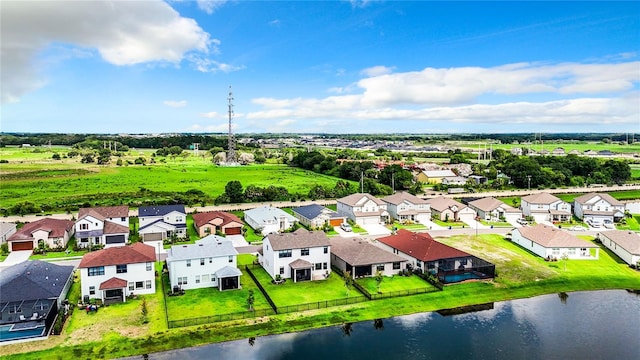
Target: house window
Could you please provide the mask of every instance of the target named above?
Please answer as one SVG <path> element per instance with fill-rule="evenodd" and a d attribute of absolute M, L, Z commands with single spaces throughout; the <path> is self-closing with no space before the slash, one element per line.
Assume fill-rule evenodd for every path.
<path fill-rule="evenodd" d="M 284 267 L 280 267 L 279 272 L 280 275 L 283 275 L 284 273 Z"/>
<path fill-rule="evenodd" d="M 206 259 L 202 258 L 200 260 L 200 265 L 203 266 L 205 265 L 205 260 Z"/>
<path fill-rule="evenodd" d="M 290 249 L 286 250 L 280 250 L 279 253 L 279 258 L 284 258 L 291 257 L 292 255 L 292 250 Z"/>
<path fill-rule="evenodd" d="M 198 284 L 200 283 L 200 279 L 201 279 L 200 275 L 196 275 L 195 278 L 195 283 Z"/>
<path fill-rule="evenodd" d="M 95 286 L 90 286 L 89 289 L 89 295 L 95 295 Z"/>
<path fill-rule="evenodd" d="M 574 248 L 569 248 L 568 251 L 568 255 L 575 255 L 576 253 L 576 249 Z"/>
<path fill-rule="evenodd" d="M 177 216 L 176 218 L 176 222 L 182 222 L 182 217 L 181 216 Z"/>
<path fill-rule="evenodd" d="M 100 276 L 105 274 L 104 266 L 99 266 L 101 267 L 92 267 L 88 268 L 88 276 Z"/>
<path fill-rule="evenodd" d="M 88 224 L 86 223 L 81 223 L 80 226 L 80 230 L 88 230 Z"/>
<path fill-rule="evenodd" d="M 145 283 L 145 287 L 146 289 L 150 289 L 152 288 L 152 284 L 151 280 L 146 280 Z"/>
<path fill-rule="evenodd" d="M 208 259 L 209 263 L 212 263 L 212 257 L 209 257 Z"/>
<path fill-rule="evenodd" d="M 385 269 L 385 265 L 383 264 L 377 264 L 376 267 L 376 271 L 384 271 Z"/>
<path fill-rule="evenodd" d="M 18 305 L 14 305 L 9 308 L 9 313 L 21 313 L 22 311 L 21 307 Z"/>
<path fill-rule="evenodd" d="M 121 217 L 121 222 L 126 222 L 126 217 Z"/>
<path fill-rule="evenodd" d="M 326 245 L 323 249 L 324 254 L 327 254 L 328 252 L 328 248 Z"/>
<path fill-rule="evenodd" d="M 308 248 L 304 248 L 302 249 L 301 250 L 301 256 L 308 256 L 309 254 L 309 250 Z"/>
<path fill-rule="evenodd" d="M 229 256 L 228 258 L 228 262 L 231 263 L 233 262 L 233 256 Z"/>
<path fill-rule="evenodd" d="M 204 233 L 207 234 L 211 234 L 211 229 L 210 227 L 207 227 L 204 229 Z"/>
<path fill-rule="evenodd" d="M 147 262 L 146 265 L 146 271 L 152 271 L 152 264 L 151 262 Z"/>
<path fill-rule="evenodd" d="M 184 277 L 178 277 L 178 285 L 187 285 L 187 278 L 186 276 Z"/>
<path fill-rule="evenodd" d="M 125 264 L 121 264 L 123 265 L 116 265 L 116 273 L 120 274 L 125 273 L 127 273 L 127 265 Z"/>
<path fill-rule="evenodd" d="M 393 252 L 394 254 L 398 254 L 399 253 L 398 249 L 395 249 L 394 247 Z"/>
<path fill-rule="evenodd" d="M 191 267 L 191 260 L 189 259 L 190 260 L 186 260 L 186 265 L 187 267 Z"/>
<path fill-rule="evenodd" d="M 134 282 L 130 282 L 129 281 L 128 286 L 129 291 L 133 291 L 134 289 Z"/>
<path fill-rule="evenodd" d="M 393 262 L 393 270 L 399 270 L 401 267 L 401 263 L 399 262 Z"/>
<path fill-rule="evenodd" d="M 327 270 L 328 268 L 328 264 L 329 263 L 325 262 L 323 264 L 323 270 Z"/>
<path fill-rule="evenodd" d="M 143 289 L 144 285 L 145 284 L 141 281 L 138 281 L 135 283 L 136 289 Z"/>
<path fill-rule="evenodd" d="M 80 239 L 81 243 L 86 243 L 90 240 L 87 238 L 82 238 Z"/>
<path fill-rule="evenodd" d="M 321 270 L 322 268 L 322 263 L 315 263 L 315 270 Z"/>
<path fill-rule="evenodd" d="M 552 255 L 556 256 L 560 255 L 560 249 L 558 248 L 552 248 Z"/>
<path fill-rule="evenodd" d="M 215 275 L 216 274 L 211 274 L 210 276 L 211 282 L 216 282 L 216 278 L 217 279 Z"/>

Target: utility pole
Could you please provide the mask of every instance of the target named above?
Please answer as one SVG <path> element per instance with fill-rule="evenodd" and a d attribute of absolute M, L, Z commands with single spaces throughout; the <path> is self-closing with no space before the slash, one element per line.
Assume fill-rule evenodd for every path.
<path fill-rule="evenodd" d="M 532 175 L 527 175 L 528 183 L 528 190 L 530 190 L 531 176 Z"/>
<path fill-rule="evenodd" d="M 363 184 L 364 176 L 362 171 L 361 173 L 361 193 L 364 193 Z"/>

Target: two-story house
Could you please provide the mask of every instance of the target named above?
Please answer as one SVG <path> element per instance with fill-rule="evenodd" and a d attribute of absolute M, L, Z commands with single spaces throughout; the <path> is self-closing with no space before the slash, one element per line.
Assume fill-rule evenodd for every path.
<path fill-rule="evenodd" d="M 624 217 L 625 211 L 625 204 L 606 193 L 590 193 L 578 197 L 574 199 L 574 215 L 586 221 L 591 220 L 591 221 L 603 223 L 604 222 L 618 222 Z"/>
<path fill-rule="evenodd" d="M 387 204 L 386 208 L 392 218 L 398 221 L 410 221 L 425 224 L 431 219 L 431 209 L 430 205 L 427 201 L 407 192 L 399 192 L 381 199 Z"/>
<path fill-rule="evenodd" d="M 237 253 L 231 241 L 216 235 L 209 235 L 204 238 L 196 241 L 195 244 L 179 245 L 172 246 L 168 252 L 167 263 L 171 287 L 185 290 L 209 287 L 216 287 L 220 291 L 240 288 L 240 277 L 242 273 L 237 267 Z"/>
<path fill-rule="evenodd" d="M 285 279 L 290 277 L 295 282 L 326 279 L 331 271 L 331 262 L 330 241 L 323 231 L 309 231 L 301 228 L 291 233 L 271 233 L 264 238 L 262 247 L 259 251 L 259 262 L 274 280 L 278 277 Z"/>
<path fill-rule="evenodd" d="M 139 207 L 138 213 L 139 219 L 139 225 L 138 232 L 142 241 L 161 241 L 170 238 L 174 235 L 179 238 L 186 237 L 186 213 L 184 205 L 159 205 L 151 206 Z"/>
<path fill-rule="evenodd" d="M 442 221 L 462 221 L 468 223 L 474 221 L 477 214 L 473 209 L 451 198 L 441 196 L 427 200 L 428 203 L 431 209 L 432 217 Z"/>
<path fill-rule="evenodd" d="M 119 206 L 84 208 L 79 209 L 78 219 L 75 224 L 75 228 L 77 243 L 78 247 L 88 247 L 92 245 L 104 245 L 105 247 L 118 246 L 122 246 L 126 244 L 129 238 L 129 211 L 128 206 Z"/>
<path fill-rule="evenodd" d="M 360 225 L 375 224 L 386 223 L 389 219 L 389 214 L 387 210 L 387 203 L 367 193 L 356 193 L 336 200 L 337 202 L 337 210 L 338 214 L 343 215 Z"/>
<path fill-rule="evenodd" d="M 263 236 L 274 232 L 284 231 L 290 229 L 297 220 L 293 216 L 278 208 L 268 206 L 264 206 L 244 211 L 244 221 L 255 230 L 260 232 Z"/>
<path fill-rule="evenodd" d="M 46 245 L 52 248 L 66 247 L 68 241 L 74 233 L 74 222 L 71 220 L 66 220 L 50 218 L 44 218 L 26 224 L 10 236 L 7 239 L 9 251 L 32 250 L 37 247 Z"/>
<path fill-rule="evenodd" d="M 81 292 L 83 299 L 99 298 L 105 303 L 125 302 L 128 295 L 135 294 L 152 294 L 156 292 L 154 262 L 157 260 L 154 247 L 141 243 L 134 243 L 133 245 L 125 246 L 111 247 L 85 254 L 78 267 L 80 271 L 81 285 Z"/>
<path fill-rule="evenodd" d="M 542 192 L 535 194 L 529 195 L 521 198 L 521 208 L 524 216 L 533 217 L 536 222 L 551 221 L 555 221 L 564 222 L 568 221 L 572 218 L 571 205 L 568 203 L 551 194 Z"/>
<path fill-rule="evenodd" d="M 219 211 L 213 211 L 209 212 L 195 213 L 192 215 L 194 222 L 194 226 L 199 236 L 202 237 L 220 232 L 226 235 L 241 235 L 244 224 L 237 216 L 231 213 Z"/>

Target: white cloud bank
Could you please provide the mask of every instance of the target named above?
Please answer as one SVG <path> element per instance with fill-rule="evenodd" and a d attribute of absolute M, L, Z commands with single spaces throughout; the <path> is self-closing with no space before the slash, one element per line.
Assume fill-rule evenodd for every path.
<path fill-rule="evenodd" d="M 165 2 L 158 0 L 136 1 L 8 1 L 2 3 L 1 40 L 1 78 L 3 83 L 1 97 L 3 103 L 17 102 L 23 95 L 44 85 L 45 81 L 39 75 L 36 60 L 38 54 L 52 44 L 66 44 L 85 49 L 95 49 L 106 62 L 119 66 L 153 62 L 179 64 L 188 54 L 191 61 L 207 62 L 206 55 L 217 52 L 218 41 L 212 38 L 192 19 L 182 17 Z M 229 65 L 217 63 L 218 68 Z"/>

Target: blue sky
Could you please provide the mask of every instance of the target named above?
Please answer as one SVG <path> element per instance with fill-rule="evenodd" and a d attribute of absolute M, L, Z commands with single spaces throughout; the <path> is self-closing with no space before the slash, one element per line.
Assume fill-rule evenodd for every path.
<path fill-rule="evenodd" d="M 157 133 L 178 132 L 224 132 L 227 128 L 227 98 L 230 85 L 235 99 L 234 129 L 240 133 L 457 133 L 564 132 L 640 132 L 640 2 L 515 2 L 279 1 L 8 1 L 1 3 L 1 44 L 2 48 L 0 130 L 4 132 Z"/>

